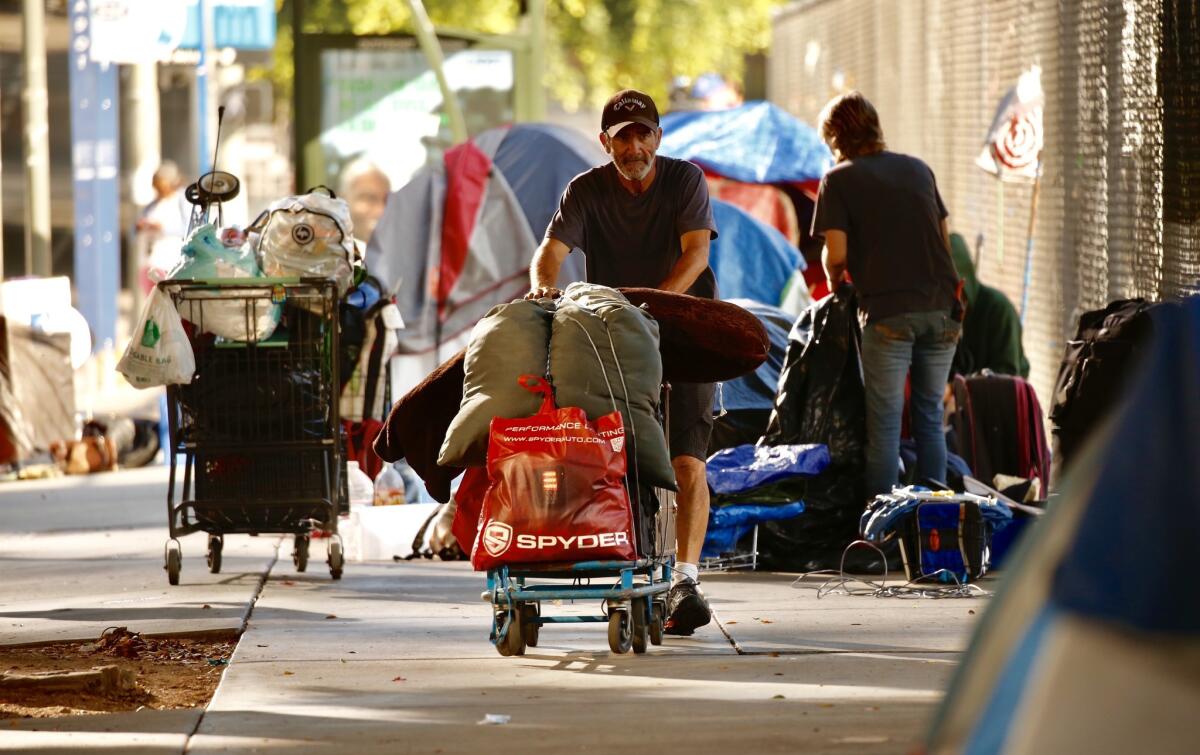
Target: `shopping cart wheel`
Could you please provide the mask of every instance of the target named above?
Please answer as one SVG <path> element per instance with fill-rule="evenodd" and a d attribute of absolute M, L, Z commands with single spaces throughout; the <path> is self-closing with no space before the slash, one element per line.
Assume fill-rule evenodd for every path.
<path fill-rule="evenodd" d="M 208 548 L 206 556 L 206 561 L 211 573 L 216 574 L 220 572 L 222 562 L 223 536 L 210 534 L 208 540 Z"/>
<path fill-rule="evenodd" d="M 610 649 L 613 653 L 620 654 L 628 653 L 631 648 L 632 638 L 631 625 L 629 611 L 623 608 L 612 610 L 609 616 L 608 629 L 608 640 Z"/>
<path fill-rule="evenodd" d="M 178 541 L 172 540 L 167 543 L 164 568 L 168 571 L 168 579 L 170 585 L 178 585 L 181 568 L 181 549 Z"/>
<path fill-rule="evenodd" d="M 307 568 L 310 538 L 307 534 L 296 534 L 294 541 L 294 548 L 292 557 L 295 568 L 297 572 L 304 572 Z"/>
<path fill-rule="evenodd" d="M 327 561 L 332 579 L 337 581 L 342 577 L 344 564 L 343 547 L 339 536 L 335 535 L 330 538 Z"/>
<path fill-rule="evenodd" d="M 631 604 L 632 626 L 632 632 L 631 643 L 633 651 L 637 654 L 645 653 L 649 646 L 649 626 L 651 622 L 649 614 L 650 610 L 649 600 L 644 597 L 633 599 Z"/>
<path fill-rule="evenodd" d="M 527 646 L 532 647 L 536 647 L 538 643 L 540 624 L 536 621 L 540 615 L 540 608 L 539 603 L 521 603 L 519 610 L 522 626 L 522 636 Z"/>
<path fill-rule="evenodd" d="M 495 619 L 495 625 L 498 636 L 495 646 L 500 655 L 507 657 L 525 655 L 526 644 L 522 630 L 522 624 L 519 613 L 515 612 L 511 614 L 505 609 L 501 609 L 496 612 Z"/>
<path fill-rule="evenodd" d="M 652 605 L 653 616 L 649 628 L 649 638 L 651 643 L 657 646 L 663 644 L 664 634 L 665 612 L 665 605 L 660 601 L 654 601 Z"/>

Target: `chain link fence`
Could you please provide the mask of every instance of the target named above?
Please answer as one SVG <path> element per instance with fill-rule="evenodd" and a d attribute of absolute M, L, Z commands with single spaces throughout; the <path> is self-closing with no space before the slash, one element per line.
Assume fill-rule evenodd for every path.
<path fill-rule="evenodd" d="M 932 166 L 950 213 L 950 224 L 977 251 L 980 280 L 1002 290 L 1021 307 L 1033 186 L 1002 182 L 975 165 L 1000 100 L 1029 66 L 1040 65 L 1045 94 L 1043 172 L 1032 243 L 1032 274 L 1027 297 L 1024 342 L 1032 367 L 1031 379 L 1046 409 L 1063 350 L 1080 313 L 1119 298 L 1141 296 L 1156 300 L 1200 292 L 1200 11 L 1194 0 L 806 0 L 780 9 L 774 20 L 768 79 L 769 98 L 812 125 L 826 101 L 840 92 L 859 88 L 878 109 L 889 148 L 921 157 Z"/>

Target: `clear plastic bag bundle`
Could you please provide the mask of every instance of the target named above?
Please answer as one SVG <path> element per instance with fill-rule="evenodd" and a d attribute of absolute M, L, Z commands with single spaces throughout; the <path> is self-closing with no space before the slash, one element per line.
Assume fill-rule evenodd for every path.
<path fill-rule="evenodd" d="M 353 228 L 348 203 L 327 190 L 325 194 L 314 189 L 304 194 L 285 198 L 274 203 L 256 220 L 250 230 L 256 234 L 255 247 L 260 257 L 263 271 L 269 277 L 299 277 L 308 276 L 331 277 L 337 281 L 339 295 L 344 295 L 352 285 L 354 264 L 357 254 L 352 234 Z"/>

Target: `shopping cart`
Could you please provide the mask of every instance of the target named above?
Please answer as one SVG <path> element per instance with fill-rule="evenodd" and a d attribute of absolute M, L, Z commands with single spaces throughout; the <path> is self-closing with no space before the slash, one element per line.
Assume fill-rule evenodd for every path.
<path fill-rule="evenodd" d="M 308 563 L 310 538 L 317 532 L 329 533 L 327 562 L 333 580 L 341 578 L 344 562 L 343 542 L 337 532 L 338 513 L 348 510 L 345 465 L 338 412 L 338 298 L 335 280 L 323 278 L 283 279 L 256 278 L 201 281 L 172 280 L 159 283 L 159 290 L 169 296 L 183 317 L 195 355 L 196 371 L 191 384 L 167 386 L 170 472 L 167 502 L 169 537 L 165 547 L 165 564 L 170 584 L 178 585 L 182 556 L 178 538 L 197 531 L 208 533 L 207 563 L 211 573 L 219 573 L 225 534 L 281 533 L 294 535 L 293 563 L 303 573 Z M 179 489 L 176 477 L 181 456 L 184 478 Z"/>
<path fill-rule="evenodd" d="M 490 638 L 501 656 L 524 655 L 527 647 L 537 647 L 541 627 L 550 624 L 608 623 L 608 644 L 613 653 L 645 653 L 650 645 L 661 645 L 666 617 L 665 597 L 671 583 L 676 542 L 675 531 L 676 500 L 672 491 L 633 484 L 636 474 L 626 476 L 632 505 L 638 558 L 633 561 L 590 561 L 566 563 L 504 565 L 487 571 L 487 589 L 480 597 L 492 605 L 493 618 Z M 586 615 L 545 615 L 542 610 L 547 601 L 599 601 L 603 607 L 602 613 Z M 663 385 L 664 430 L 669 426 L 667 412 L 669 385 Z"/>

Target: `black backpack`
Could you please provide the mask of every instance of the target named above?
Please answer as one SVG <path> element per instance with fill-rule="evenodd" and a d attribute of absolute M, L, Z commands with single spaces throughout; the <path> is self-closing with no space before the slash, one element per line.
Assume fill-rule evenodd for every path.
<path fill-rule="evenodd" d="M 1152 333 L 1151 309 L 1155 306 L 1143 298 L 1114 301 L 1103 309 L 1087 312 L 1080 316 L 1075 337 L 1068 342 L 1055 385 L 1049 416 L 1053 424 L 1054 448 L 1054 479 L 1056 485 L 1085 442 L 1120 399 L 1125 385 Z"/>

